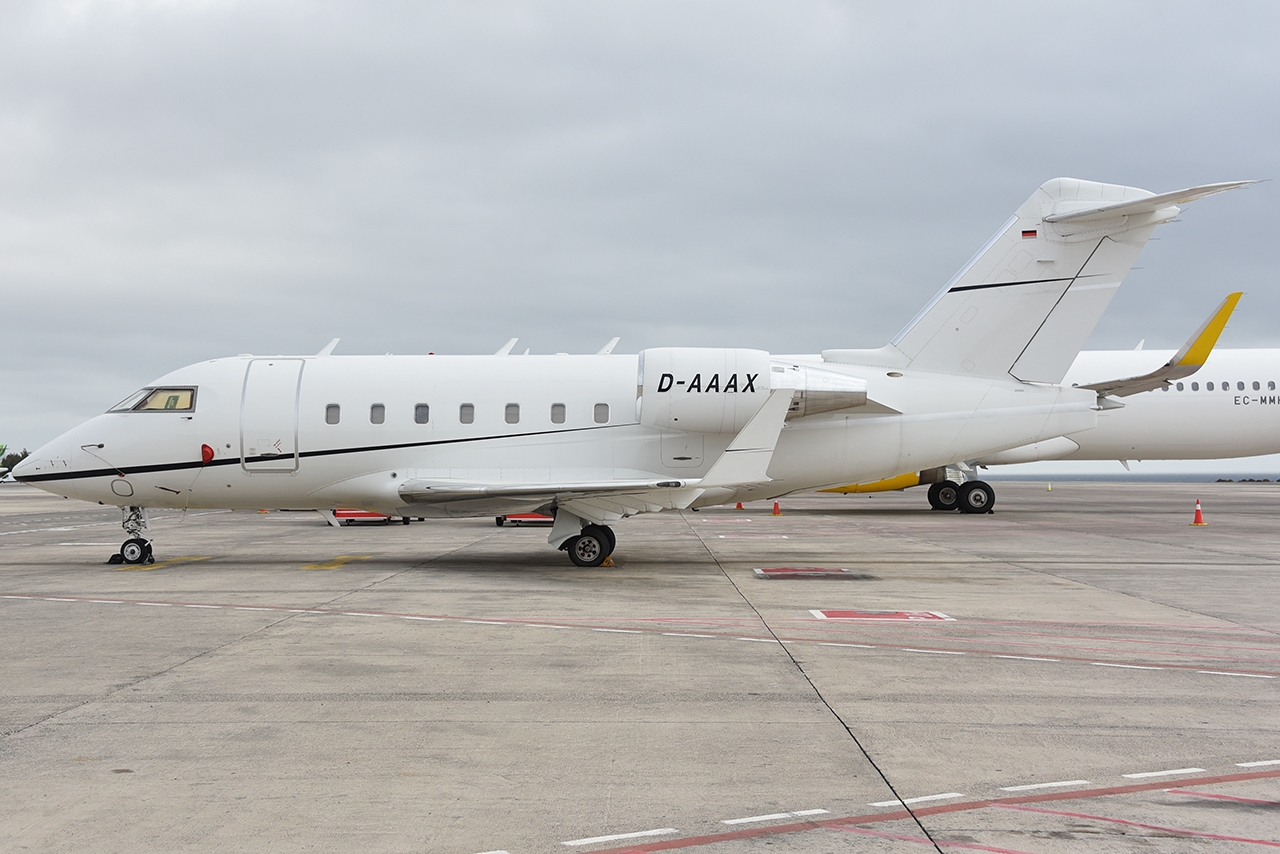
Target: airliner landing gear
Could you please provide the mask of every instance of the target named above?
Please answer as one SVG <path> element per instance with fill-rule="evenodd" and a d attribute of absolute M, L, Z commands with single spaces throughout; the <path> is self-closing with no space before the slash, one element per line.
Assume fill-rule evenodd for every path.
<path fill-rule="evenodd" d="M 127 564 L 132 565 L 149 564 L 154 562 L 151 542 L 145 535 L 149 530 L 149 522 L 144 508 L 135 506 L 122 507 L 123 518 L 121 524 L 127 536 L 118 553 L 111 555 L 108 564 Z"/>
<path fill-rule="evenodd" d="M 959 507 L 961 485 L 947 479 L 947 481 L 932 484 L 928 491 L 928 500 L 933 510 L 952 511 Z"/>
<path fill-rule="evenodd" d="M 975 514 L 992 513 L 995 500 L 994 490 L 987 483 L 980 481 L 969 481 L 959 487 L 959 507 L 962 512 Z"/>
<path fill-rule="evenodd" d="M 609 527 L 591 524 L 582 528 L 581 534 L 568 540 L 565 545 L 571 560 L 577 567 L 599 567 L 612 553 L 616 545 L 616 537 Z"/>

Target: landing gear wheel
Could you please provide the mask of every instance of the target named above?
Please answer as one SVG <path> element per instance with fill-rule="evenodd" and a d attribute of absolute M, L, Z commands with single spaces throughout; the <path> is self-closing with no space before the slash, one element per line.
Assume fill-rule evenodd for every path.
<path fill-rule="evenodd" d="M 603 543 L 606 558 L 610 556 L 616 548 L 617 540 L 615 533 L 609 527 L 605 526 L 589 525 L 584 529 L 584 533 L 590 531 L 597 533 L 603 537 Z"/>
<path fill-rule="evenodd" d="M 503 527 L 506 520 L 506 516 L 495 516 L 495 523 L 497 527 Z"/>
<path fill-rule="evenodd" d="M 974 514 L 991 513 L 995 502 L 994 490 L 987 483 L 980 481 L 972 481 L 961 485 L 959 492 L 959 505 L 962 512 Z"/>
<path fill-rule="evenodd" d="M 122 544 L 119 554 L 123 564 L 136 565 L 152 562 L 152 546 L 143 538 L 131 538 Z"/>
<path fill-rule="evenodd" d="M 607 548 L 607 540 L 597 526 L 587 526 L 580 535 L 572 538 L 567 544 L 567 550 L 573 564 L 580 567 L 597 567 L 601 565 L 608 555 Z"/>
<path fill-rule="evenodd" d="M 952 511 L 959 507 L 961 486 L 950 480 L 939 483 L 935 483 L 930 486 L 928 492 L 928 500 L 933 510 Z"/>

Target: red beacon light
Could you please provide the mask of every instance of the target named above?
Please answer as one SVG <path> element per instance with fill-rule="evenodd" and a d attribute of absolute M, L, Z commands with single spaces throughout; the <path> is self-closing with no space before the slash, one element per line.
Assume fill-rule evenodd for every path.
<path fill-rule="evenodd" d="M 202 464 L 208 464 L 213 460 L 215 453 L 212 447 L 207 444 L 201 444 L 201 454 Z"/>

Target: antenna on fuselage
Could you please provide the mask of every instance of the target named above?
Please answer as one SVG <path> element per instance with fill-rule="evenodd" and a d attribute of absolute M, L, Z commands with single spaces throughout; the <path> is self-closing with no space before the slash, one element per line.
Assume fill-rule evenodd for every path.
<path fill-rule="evenodd" d="M 315 355 L 318 357 L 331 356 L 340 339 L 341 338 L 334 338 L 323 348 Z"/>
<path fill-rule="evenodd" d="M 519 338 L 512 338 L 493 355 L 500 356 L 504 356 L 509 355 L 517 342 Z"/>
<path fill-rule="evenodd" d="M 596 355 L 607 355 L 611 354 L 614 348 L 618 343 L 620 339 L 619 337 L 614 337 L 598 351 Z"/>

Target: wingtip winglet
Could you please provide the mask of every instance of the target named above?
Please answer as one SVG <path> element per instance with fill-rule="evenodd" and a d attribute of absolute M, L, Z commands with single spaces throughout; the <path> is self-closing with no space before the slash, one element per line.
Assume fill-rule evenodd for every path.
<path fill-rule="evenodd" d="M 1193 366 L 1198 367 L 1204 364 L 1213 349 L 1242 296 L 1242 292 L 1233 292 L 1226 297 L 1214 313 L 1201 327 L 1171 363 L 1177 366 Z"/>

